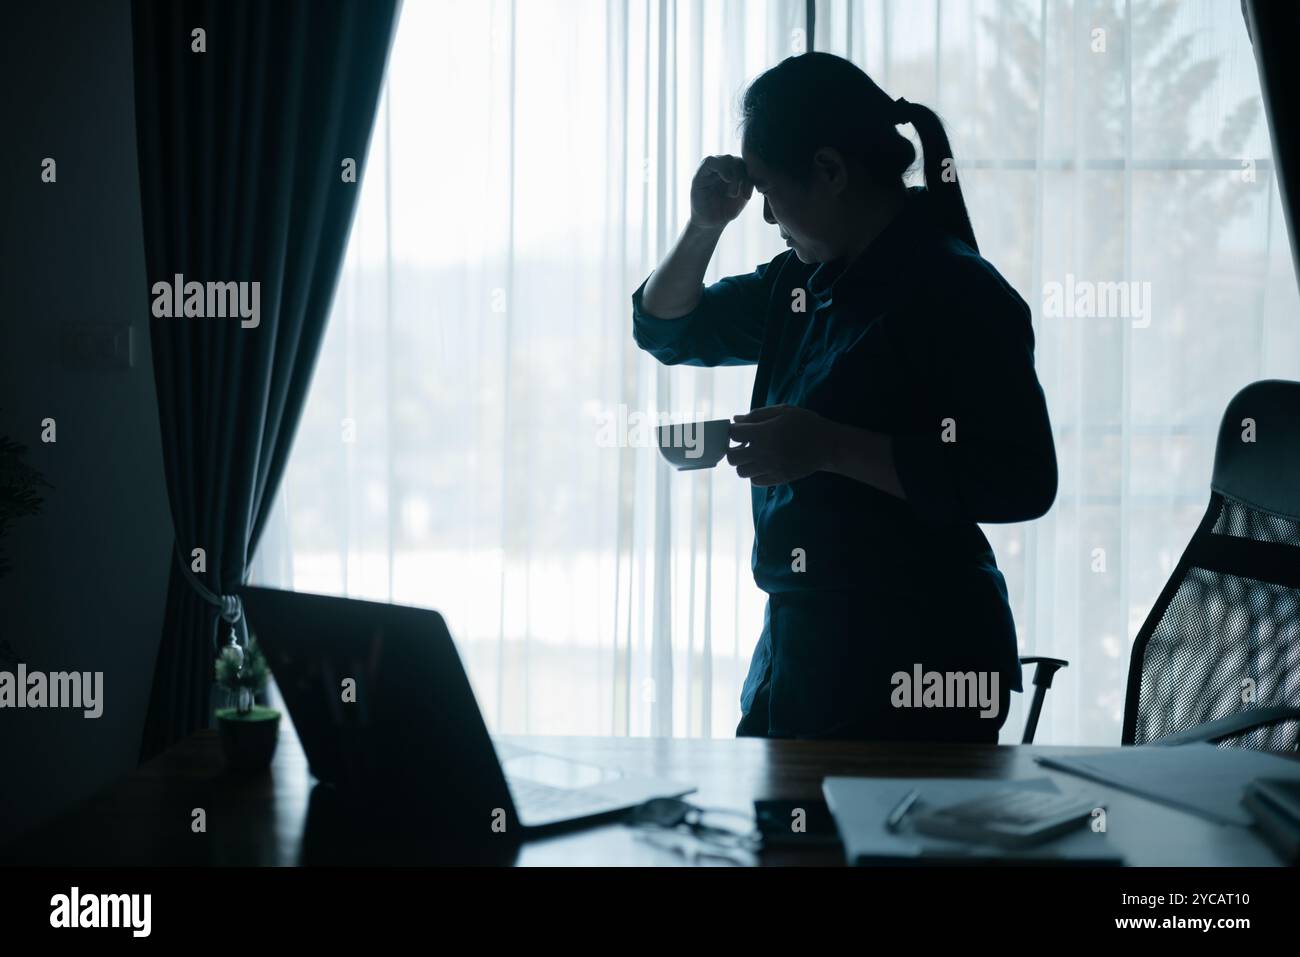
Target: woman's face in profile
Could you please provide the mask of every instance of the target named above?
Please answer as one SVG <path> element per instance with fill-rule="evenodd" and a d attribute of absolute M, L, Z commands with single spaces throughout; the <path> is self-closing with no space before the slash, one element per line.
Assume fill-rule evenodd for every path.
<path fill-rule="evenodd" d="M 746 149 L 741 155 L 755 190 L 762 196 L 764 221 L 778 226 L 782 238 L 803 263 L 823 262 L 836 258 L 838 251 L 834 241 L 840 216 L 838 195 L 815 169 L 806 183 L 773 169 Z"/>

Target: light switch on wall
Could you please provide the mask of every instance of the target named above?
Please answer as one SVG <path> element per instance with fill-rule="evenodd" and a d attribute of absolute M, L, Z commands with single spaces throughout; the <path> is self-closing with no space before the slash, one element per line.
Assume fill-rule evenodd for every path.
<path fill-rule="evenodd" d="M 99 322 L 77 321 L 61 323 L 59 337 L 59 353 L 65 364 L 73 368 L 128 369 L 133 366 L 133 334 L 131 324 L 124 322 Z"/>

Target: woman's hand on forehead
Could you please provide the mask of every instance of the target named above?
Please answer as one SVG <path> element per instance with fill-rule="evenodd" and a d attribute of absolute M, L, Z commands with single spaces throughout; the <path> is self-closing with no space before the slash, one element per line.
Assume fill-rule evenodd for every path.
<path fill-rule="evenodd" d="M 691 183 L 691 218 L 698 225 L 716 229 L 722 228 L 738 216 L 752 195 L 754 188 L 744 163 L 739 157 L 728 155 L 707 156 L 700 165 Z"/>
<path fill-rule="evenodd" d="M 710 172 L 730 188 L 729 193 L 733 198 L 740 195 L 740 191 L 752 188 L 753 183 L 746 165 L 740 157 L 729 155 L 707 156 L 701 165 L 701 172 Z"/>

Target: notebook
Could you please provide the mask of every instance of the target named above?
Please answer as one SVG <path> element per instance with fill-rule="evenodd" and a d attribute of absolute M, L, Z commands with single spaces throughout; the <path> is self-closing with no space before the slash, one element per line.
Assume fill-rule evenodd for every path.
<path fill-rule="evenodd" d="M 822 788 L 839 832 L 848 862 L 860 866 L 909 864 L 916 865 L 958 864 L 982 865 L 1007 864 L 1120 865 L 1124 861 L 1102 832 L 1095 832 L 1085 824 L 1072 833 L 1032 847 L 1013 849 L 948 840 L 917 833 L 906 816 L 896 832 L 884 826 L 888 815 L 914 787 L 920 794 L 913 811 L 969 800 L 1013 787 L 1055 792 L 1060 790 L 1049 777 L 1015 780 L 919 778 L 915 779 L 826 777 Z"/>

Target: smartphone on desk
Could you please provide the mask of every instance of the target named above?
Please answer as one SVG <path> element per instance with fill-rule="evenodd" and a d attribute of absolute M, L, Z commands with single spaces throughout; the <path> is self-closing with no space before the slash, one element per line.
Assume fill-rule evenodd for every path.
<path fill-rule="evenodd" d="M 990 794 L 929 810 L 915 812 L 911 817 L 911 826 L 919 833 L 942 838 L 1009 848 L 1021 848 L 1036 845 L 1082 827 L 1102 805 L 1093 797 L 1082 794 L 1065 794 L 1026 789 L 1008 788 Z"/>
<path fill-rule="evenodd" d="M 825 801 L 812 800 L 755 800 L 755 825 L 762 836 L 764 847 L 827 846 L 839 846 L 840 840 L 834 820 Z"/>

